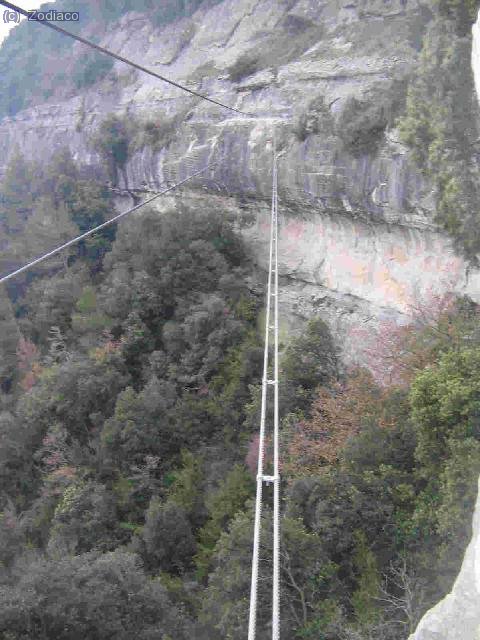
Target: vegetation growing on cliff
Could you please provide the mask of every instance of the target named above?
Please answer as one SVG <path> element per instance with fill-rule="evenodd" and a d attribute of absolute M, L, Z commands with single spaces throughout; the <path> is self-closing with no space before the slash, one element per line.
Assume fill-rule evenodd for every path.
<path fill-rule="evenodd" d="M 238 82 L 247 77 L 256 73 L 259 69 L 259 55 L 254 53 L 247 53 L 243 54 L 236 60 L 234 64 L 230 66 L 228 70 L 229 74 L 229 79 L 233 82 Z"/>
<path fill-rule="evenodd" d="M 63 640 L 89 633 L 103 639 L 111 627 L 119 637 L 129 637 L 134 626 L 138 638 L 156 635 L 243 639 L 247 617 L 262 345 L 255 321 L 259 302 L 247 288 L 248 266 L 243 246 L 224 212 L 195 211 L 179 207 L 163 216 L 147 211 L 122 225 L 99 254 L 81 252 L 24 282 L 10 301 L 4 292 L 0 309 L 2 365 L 0 487 L 0 630 L 12 640 L 35 640 L 41 628 Z M 480 462 L 480 434 L 477 427 L 480 361 L 477 308 L 466 300 L 445 307 L 413 326 L 381 333 L 374 354 L 389 363 L 389 384 L 381 366 L 340 373 L 334 344 L 322 320 L 312 320 L 285 351 L 281 364 L 283 509 L 282 530 L 282 626 L 287 637 L 332 640 L 403 640 L 426 608 L 449 590 L 470 535 L 470 523 Z M 42 172 L 71 224 L 88 225 L 100 205 L 93 184 L 67 180 L 79 170 L 65 154 Z M 269 591 L 266 579 L 260 586 L 259 638 L 269 638 Z M 19 155 L 14 162 L 23 171 L 35 172 Z M 270 511 L 264 513 L 265 531 L 269 531 Z"/>
<path fill-rule="evenodd" d="M 63 35 L 43 27 L 37 23 L 25 21 L 16 27 L 1 46 L 0 53 L 0 67 L 2 71 L 0 78 L 0 119 L 6 116 L 14 116 L 17 112 L 47 99 L 54 94 L 68 95 L 90 86 L 103 79 L 112 70 L 112 60 L 100 54 L 88 52 L 76 57 L 72 55 L 73 41 Z M 69 22 L 68 30 L 75 33 L 86 28 L 93 32 L 93 40 L 97 42 L 103 37 L 106 26 L 130 11 L 138 12 L 159 28 L 180 17 L 188 17 L 205 2 L 213 4 L 220 0 L 165 0 L 160 4 L 155 0 L 76 0 L 74 8 L 79 14 L 79 22 Z M 42 5 L 42 10 L 73 11 L 70 0 L 59 0 Z"/>
<path fill-rule="evenodd" d="M 336 123 L 322 94 L 309 101 L 298 117 L 294 129 L 297 139 L 303 142 L 311 135 L 320 135 L 324 138 L 335 135 L 341 148 L 354 156 L 359 156 L 367 154 L 375 154 L 382 140 L 387 126 L 392 126 L 395 120 L 404 109 L 407 80 L 405 76 L 399 75 L 390 81 L 375 83 L 366 94 L 361 98 L 350 97 L 343 105 L 339 118 Z"/>
<path fill-rule="evenodd" d="M 434 0 L 434 6 L 438 11 L 441 16 L 453 21 L 458 35 L 463 36 L 469 35 L 472 23 L 476 20 L 479 4 L 478 0 Z"/>
<path fill-rule="evenodd" d="M 254 488 L 262 348 L 256 321 L 261 300 L 250 292 L 248 255 L 227 213 L 178 206 L 163 215 L 148 210 L 80 246 L 15 282 L 0 298 L 0 633 L 8 640 L 103 638 L 243 640 L 248 613 Z M 479 404 L 480 346 L 477 306 L 461 299 L 403 329 L 388 326 L 375 345 L 375 355 L 388 365 L 341 372 L 333 339 L 322 319 L 314 318 L 285 350 L 281 361 L 282 453 L 282 635 L 300 640 L 404 640 L 426 608 L 450 589 L 468 540 L 480 460 Z M 48 248 L 48 244 L 99 223 L 111 215 L 111 200 L 103 187 L 62 151 L 48 168 L 32 165 L 16 153 L 0 188 L 3 257 L 6 267 Z M 127 159 L 139 129 L 129 130 L 122 119 L 111 117 L 99 128 L 98 149 L 114 181 Z M 425 133 L 425 164 L 445 170 L 452 158 L 438 147 L 442 137 L 428 119 L 412 137 Z M 259 640 L 270 638 L 269 563 L 261 563 Z M 153 123 L 140 132 L 154 147 L 164 143 L 164 132 Z M 314 111 L 323 104 L 312 102 L 310 115 L 301 123 L 301 136 L 315 131 Z M 423 102 L 417 114 L 410 103 L 407 118 L 422 124 Z M 358 142 L 358 118 L 345 133 Z M 271 512 L 264 510 L 264 531 L 271 531 Z M 272 542 L 268 534 L 262 539 L 267 553 Z M 105 6 L 115 13 L 128 4 Z M 372 115 L 385 120 L 382 107 Z M 451 51 L 442 59 L 453 65 Z"/>
<path fill-rule="evenodd" d="M 108 175 L 112 184 L 117 185 L 122 174 L 126 185 L 125 166 L 135 152 L 148 146 L 155 152 L 160 151 L 174 140 L 180 124 L 185 122 L 192 108 L 192 104 L 188 105 L 173 116 L 168 116 L 163 112 L 152 113 L 147 116 L 111 113 L 102 120 L 90 140 L 91 147 L 98 154 L 103 165 L 107 170 Z"/>
<path fill-rule="evenodd" d="M 74 67 L 72 76 L 74 85 L 78 89 L 91 86 L 104 77 L 113 67 L 113 59 L 95 51 L 92 53 L 90 52 L 78 57 Z"/>
<path fill-rule="evenodd" d="M 470 29 L 475 15 L 476 2 L 465 3 L 452 1 L 438 1 L 438 15 L 429 27 L 425 36 L 417 73 L 408 90 L 406 114 L 399 121 L 400 134 L 403 141 L 413 149 L 415 159 L 420 169 L 435 185 L 437 206 L 437 221 L 454 239 L 457 245 L 470 259 L 475 260 L 480 248 L 480 238 L 478 230 L 479 171 L 475 157 L 475 141 L 479 138 L 476 123 L 478 111 L 472 73 L 469 65 L 471 45 Z"/>
<path fill-rule="evenodd" d="M 320 40 L 323 33 L 323 26 L 320 22 L 316 22 L 298 15 L 287 14 L 272 34 L 266 34 L 254 49 L 241 54 L 233 64 L 228 68 L 229 78 L 232 82 L 239 82 L 245 78 L 259 71 L 267 69 L 277 69 L 281 66 L 299 57 Z"/>
<path fill-rule="evenodd" d="M 125 117 L 114 114 L 110 114 L 101 123 L 92 140 L 92 145 L 100 156 L 103 163 L 107 166 L 110 179 L 115 186 L 118 182 L 119 173 L 124 171 L 128 159 L 132 148 L 132 140 L 134 133 L 134 126 L 132 122 Z"/>
<path fill-rule="evenodd" d="M 2 270 L 6 271 L 28 259 L 32 259 L 83 231 L 101 223 L 108 218 L 111 210 L 111 202 L 109 193 L 99 178 L 93 178 L 88 170 L 75 164 L 69 151 L 61 150 L 54 156 L 50 165 L 44 167 L 38 163 L 30 163 L 17 151 L 13 154 L 0 187 L 0 240 L 3 244 L 2 259 Z M 114 237 L 113 229 L 106 229 L 97 236 L 86 240 L 60 254 L 46 265 L 37 269 L 38 274 L 54 271 L 59 264 L 75 262 L 78 269 L 82 263 L 95 270 Z M 32 275 L 26 275 L 16 283 L 30 281 Z"/>

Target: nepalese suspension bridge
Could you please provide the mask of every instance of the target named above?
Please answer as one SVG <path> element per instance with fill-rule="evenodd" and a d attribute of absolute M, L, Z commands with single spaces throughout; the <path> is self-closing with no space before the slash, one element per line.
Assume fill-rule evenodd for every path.
<path fill-rule="evenodd" d="M 278 196 L 277 191 L 278 159 L 276 151 L 275 133 L 273 130 L 272 191 L 271 216 L 265 328 L 264 359 L 262 386 L 260 426 L 258 446 L 258 457 L 251 578 L 250 603 L 247 640 L 255 640 L 257 616 L 257 596 L 258 592 L 263 490 L 264 484 L 273 484 L 273 561 L 272 584 L 272 640 L 279 640 L 280 636 L 280 486 L 279 463 L 279 395 L 278 338 L 279 323 L 278 318 Z M 0 284 L 4 283 L 80 241 L 100 231 L 131 213 L 174 190 L 215 166 L 214 162 L 133 207 L 123 212 L 0 278 Z M 197 97 L 239 114 L 249 116 L 253 115 L 234 108 L 190 89 L 117 54 L 45 20 L 36 23 L 53 29 L 126 64 L 172 85 Z M 273 401 L 273 425 L 270 430 L 273 435 L 273 475 L 265 475 L 265 445 L 267 433 L 267 407 L 271 407 Z M 28 11 L 9 2 L 0 0 L 0 4 L 17 13 L 28 17 Z M 273 343 L 273 361 L 272 356 L 271 343 Z"/>
<path fill-rule="evenodd" d="M 272 640 L 278 640 L 280 636 L 280 487 L 279 464 L 279 401 L 278 333 L 278 218 L 277 195 L 277 161 L 275 137 L 273 137 L 272 201 L 271 212 L 270 239 L 265 329 L 264 360 L 259 441 L 253 548 L 248 640 L 255 640 L 257 609 L 257 599 L 263 484 L 273 482 L 273 565 L 272 588 Z M 273 387 L 273 475 L 264 475 L 264 460 L 267 406 L 269 399 L 268 387 Z M 270 342 L 273 337 L 273 367 L 271 363 Z"/>

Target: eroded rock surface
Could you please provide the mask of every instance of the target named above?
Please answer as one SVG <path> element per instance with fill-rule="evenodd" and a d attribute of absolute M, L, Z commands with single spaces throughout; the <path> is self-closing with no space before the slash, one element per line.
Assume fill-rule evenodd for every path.
<path fill-rule="evenodd" d="M 322 313 L 340 338 L 348 360 L 354 358 L 354 345 L 349 338 L 352 328 L 387 318 L 406 321 L 413 306 L 451 290 L 468 294 L 480 302 L 480 272 L 471 269 L 453 249 L 450 240 L 433 225 L 432 185 L 425 184 L 394 129 L 385 129 L 365 152 L 354 153 L 345 140 L 342 113 L 354 97 L 368 106 L 383 101 L 392 105 L 406 92 L 401 83 L 415 65 L 424 25 L 431 15 L 419 0 L 228 0 L 196 12 L 192 17 L 156 30 L 143 15 L 128 13 L 105 34 L 101 44 L 253 116 L 242 116 L 187 96 L 169 85 L 115 63 L 119 81 L 107 80 L 79 94 L 40 104 L 0 123 L 0 161 L 4 166 L 16 142 L 27 155 L 45 161 L 54 150 L 68 144 L 78 160 L 96 166 L 100 163 L 91 146 L 91 137 L 109 112 L 162 120 L 178 115 L 182 120 L 166 146 L 155 151 L 147 145 L 134 152 L 119 179 L 119 187 L 132 190 L 153 189 L 186 176 L 215 158 L 219 162 L 214 171 L 182 190 L 182 196 L 205 208 L 219 204 L 239 214 L 248 211 L 252 220 L 244 228 L 256 264 L 265 268 L 271 174 L 272 127 L 283 153 L 279 165 L 279 201 L 282 220 L 281 241 L 282 310 L 286 323 L 293 329 L 312 313 Z M 259 56 L 258 72 L 234 82 L 229 79 L 229 67 L 245 53 Z"/>
<path fill-rule="evenodd" d="M 471 541 L 466 551 L 460 572 L 454 584 L 451 592 L 441 601 L 424 615 L 415 632 L 408 640 L 479 640 L 480 636 L 480 500 L 480 479 L 479 481 L 479 494 L 473 518 L 473 532 Z"/>

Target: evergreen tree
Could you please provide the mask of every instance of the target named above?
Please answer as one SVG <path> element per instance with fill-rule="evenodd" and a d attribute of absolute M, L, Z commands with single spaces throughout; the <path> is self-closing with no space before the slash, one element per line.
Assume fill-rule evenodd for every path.
<path fill-rule="evenodd" d="M 57 208 L 50 197 L 41 196 L 35 203 L 24 232 L 11 236 L 11 251 L 17 264 L 24 263 L 52 250 L 78 235 L 79 229 L 71 220 L 66 207 L 62 204 Z M 70 247 L 32 268 L 28 273 L 23 276 L 23 282 L 30 279 L 33 274 L 43 274 L 58 270 L 62 266 L 66 268 L 69 264 L 69 260 L 78 250 L 74 247 Z M 22 282 L 22 278 L 16 280 Z"/>
<path fill-rule="evenodd" d="M 20 334 L 17 324 L 15 320 L 12 306 L 4 287 L 3 285 L 0 289 L 0 387 L 5 391 L 9 390 L 15 377 L 17 365 L 17 348 L 20 338 Z"/>
<path fill-rule="evenodd" d="M 353 558 L 357 575 L 357 587 L 352 596 L 352 602 L 355 617 L 360 628 L 369 626 L 378 621 L 380 612 L 376 600 L 379 596 L 380 590 L 380 577 L 376 562 L 375 556 L 369 548 L 365 534 L 361 531 L 357 531 L 355 537 L 356 546 L 355 553 Z"/>
<path fill-rule="evenodd" d="M 35 193 L 34 177 L 35 173 L 33 166 L 29 165 L 17 146 L 15 147 L 6 168 L 4 177 L 0 186 L 0 221 L 8 233 L 15 233 L 22 229 L 27 219 L 32 212 Z"/>

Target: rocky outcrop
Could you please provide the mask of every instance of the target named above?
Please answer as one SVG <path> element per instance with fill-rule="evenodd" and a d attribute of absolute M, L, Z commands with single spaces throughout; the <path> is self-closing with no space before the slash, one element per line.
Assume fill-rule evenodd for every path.
<path fill-rule="evenodd" d="M 132 154 L 119 183 L 123 189 L 154 189 L 185 176 L 214 158 L 219 162 L 214 171 L 182 190 L 182 196 L 203 207 L 222 205 L 243 219 L 248 211 L 250 223 L 242 225 L 256 263 L 265 268 L 271 172 L 271 143 L 273 127 L 282 153 L 279 171 L 279 203 L 282 220 L 280 249 L 284 321 L 292 330 L 307 316 L 320 312 L 340 337 L 348 360 L 354 357 L 356 337 L 349 337 L 354 329 L 389 317 L 401 322 L 408 319 L 412 306 L 449 290 L 468 294 L 480 301 L 479 272 L 472 270 L 454 251 L 448 238 L 435 229 L 431 185 L 425 184 L 394 129 L 379 124 L 375 105 L 385 104 L 388 112 L 406 94 L 402 81 L 414 67 L 423 28 L 430 16 L 425 4 L 415 0 L 226 0 L 158 31 L 143 15 L 130 13 L 105 34 L 101 44 L 253 116 L 241 116 L 188 96 L 154 78 L 127 70 L 120 62 L 115 64 L 116 77 L 74 96 L 42 104 L 1 122 L 0 158 L 6 161 L 16 142 L 28 156 L 44 160 L 56 149 L 68 144 L 78 160 L 94 166 L 99 163 L 89 142 L 102 119 L 111 112 L 161 121 L 176 116 L 182 119 L 167 145 L 157 151 L 146 145 Z M 359 128 L 371 127 L 371 143 L 355 151 L 348 136 L 356 135 L 354 117 L 345 120 L 346 109 L 352 106 L 352 99 L 360 100 Z M 245 53 L 257 58 L 257 72 L 232 83 L 228 69 Z"/>
<path fill-rule="evenodd" d="M 472 57 L 471 62 L 475 86 L 477 96 L 480 101 L 480 13 L 477 20 L 472 29 Z"/>
<path fill-rule="evenodd" d="M 478 640 L 480 636 L 480 489 L 480 479 L 479 482 L 479 494 L 473 518 L 473 532 L 471 541 L 466 551 L 461 569 L 450 593 L 440 602 L 425 614 L 414 633 L 410 636 L 409 640 Z"/>

